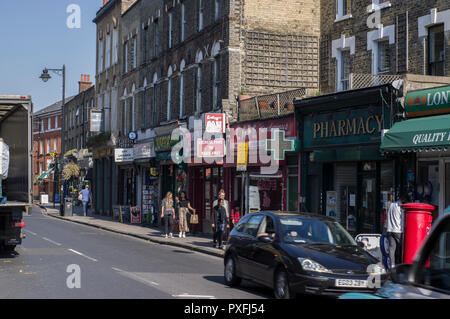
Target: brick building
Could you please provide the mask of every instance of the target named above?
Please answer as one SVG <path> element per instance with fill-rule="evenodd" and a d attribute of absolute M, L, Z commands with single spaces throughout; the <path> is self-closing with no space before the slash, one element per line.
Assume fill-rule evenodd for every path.
<path fill-rule="evenodd" d="M 364 86 L 367 82 L 357 74 L 379 75 L 377 84 L 382 84 L 384 75 L 401 74 L 409 74 L 439 76 L 449 76 L 450 64 L 450 1 L 429 1 L 339 0 L 333 1 L 321 0 L 320 79 L 321 91 L 326 93 Z M 358 83 L 358 79 L 362 79 L 363 83 Z M 393 78 L 385 77 L 389 80 Z"/>
<path fill-rule="evenodd" d="M 143 189 L 149 186 L 150 180 L 158 179 L 161 183 L 153 188 L 159 190 L 158 198 L 168 190 L 179 191 L 195 184 L 203 197 L 194 199 L 199 209 L 206 208 L 205 196 L 211 199 L 218 191 L 217 186 L 223 187 L 223 172 L 221 167 L 181 168 L 171 162 L 167 145 L 175 142 L 167 138 L 174 129 L 182 127 L 192 131 L 195 119 L 204 119 L 204 113 L 226 113 L 230 121 L 237 119 L 237 97 L 244 94 L 251 96 L 304 88 L 309 95 L 314 94 L 319 84 L 318 62 L 319 58 L 320 8 L 314 1 L 289 0 L 280 5 L 279 1 L 263 0 L 218 0 L 214 1 L 198 0 L 159 0 L 153 1 L 140 0 L 136 1 L 106 1 L 94 20 L 97 25 L 97 58 L 96 93 L 98 106 L 105 105 L 105 132 L 111 132 L 111 145 L 130 148 L 129 132 L 137 133 L 134 149 L 135 157 L 134 166 L 129 163 L 111 164 L 109 168 L 96 167 L 99 184 L 119 185 L 107 200 L 100 199 L 97 204 L 101 206 L 97 211 L 110 213 L 111 208 L 101 209 L 107 201 L 132 206 L 142 204 Z M 212 170 L 212 174 L 219 182 L 206 188 L 206 172 Z M 202 182 L 187 181 L 187 176 L 202 176 Z M 112 156 L 112 151 L 94 149 L 94 153 Z M 163 178 L 149 175 L 149 168 L 155 168 Z M 112 33 L 112 40 L 107 37 L 108 32 Z M 105 180 L 109 174 L 113 176 L 111 180 Z M 108 158 L 98 158 L 98 163 Z"/>
<path fill-rule="evenodd" d="M 79 93 L 70 100 L 65 106 L 64 118 L 65 122 L 65 130 L 64 134 L 65 138 L 65 143 L 63 152 L 65 153 L 70 150 L 74 149 L 79 150 L 86 148 L 86 144 L 87 140 L 92 134 L 89 129 L 89 110 L 95 107 L 95 86 L 93 86 L 88 75 L 82 75 L 79 84 Z"/>
<path fill-rule="evenodd" d="M 50 168 L 50 166 L 53 162 L 50 153 L 55 151 L 57 158 L 61 152 L 61 140 L 62 112 L 61 101 L 37 111 L 33 115 L 33 198 L 38 199 L 41 192 L 49 195 L 49 200 L 53 201 L 54 185 L 54 176 L 53 172 L 46 173 Z M 66 104 L 73 98 L 71 97 L 66 99 Z"/>

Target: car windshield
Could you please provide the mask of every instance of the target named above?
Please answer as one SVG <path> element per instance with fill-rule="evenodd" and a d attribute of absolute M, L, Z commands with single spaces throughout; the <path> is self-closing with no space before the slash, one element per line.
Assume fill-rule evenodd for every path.
<path fill-rule="evenodd" d="M 334 221 L 321 220 L 312 218 L 297 216 L 280 216 L 281 232 L 281 236 L 285 242 L 290 243 L 329 243 L 337 245 L 357 245 L 356 241 L 351 236 L 338 222 Z"/>

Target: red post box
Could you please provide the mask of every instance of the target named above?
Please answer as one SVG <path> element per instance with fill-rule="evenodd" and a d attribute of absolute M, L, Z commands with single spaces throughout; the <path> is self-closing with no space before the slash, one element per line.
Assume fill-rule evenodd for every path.
<path fill-rule="evenodd" d="M 403 259 L 403 263 L 412 264 L 415 256 L 431 229 L 432 217 L 432 211 L 434 210 L 434 206 L 422 203 L 410 203 L 402 205 L 405 214 L 404 219 L 404 240 Z"/>

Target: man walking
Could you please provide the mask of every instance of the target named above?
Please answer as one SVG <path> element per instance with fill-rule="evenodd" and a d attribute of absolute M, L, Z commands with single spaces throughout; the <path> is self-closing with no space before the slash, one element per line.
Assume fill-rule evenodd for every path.
<path fill-rule="evenodd" d="M 401 263 L 401 251 L 403 228 L 403 210 L 400 206 L 407 202 L 407 196 L 401 195 L 399 200 L 391 204 L 388 211 L 387 218 L 387 236 L 389 244 L 389 255 L 391 262 L 391 268 L 395 266 L 396 264 Z"/>
<path fill-rule="evenodd" d="M 213 208 L 217 206 L 218 206 L 218 204 L 219 200 L 223 200 L 223 208 L 225 209 L 226 215 L 226 217 L 229 221 L 230 217 L 230 205 L 228 201 L 229 200 L 225 200 L 225 191 L 224 189 L 220 189 L 218 195 L 218 199 L 216 199 L 213 203 Z M 225 232 L 225 241 L 228 241 L 228 233 L 229 229 L 226 229 Z"/>
<path fill-rule="evenodd" d="M 85 217 L 86 215 L 87 217 L 87 211 L 89 202 L 92 202 L 92 195 L 90 191 L 89 190 L 89 185 L 85 185 L 85 189 L 84 189 L 80 192 L 82 196 L 83 213 Z"/>

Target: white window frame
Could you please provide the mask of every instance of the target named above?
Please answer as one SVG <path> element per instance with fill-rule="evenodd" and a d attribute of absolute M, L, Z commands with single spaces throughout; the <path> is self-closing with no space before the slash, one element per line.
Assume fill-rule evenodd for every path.
<path fill-rule="evenodd" d="M 203 20 L 204 16 L 204 4 L 203 0 L 197 0 L 199 1 L 198 4 L 199 4 L 198 9 L 199 7 L 198 14 L 198 30 L 201 31 L 203 29 L 204 25 L 203 26 L 204 22 Z"/>
<path fill-rule="evenodd" d="M 58 116 L 55 116 L 55 129 L 59 128 L 58 127 Z"/>
<path fill-rule="evenodd" d="M 103 72 L 104 62 L 104 50 L 103 39 L 102 39 L 100 40 L 99 41 L 99 72 Z"/>
<path fill-rule="evenodd" d="M 119 32 L 118 28 L 114 28 L 113 31 L 113 64 L 117 64 L 118 63 L 119 45 Z"/>
<path fill-rule="evenodd" d="M 56 137 L 54 140 L 54 150 L 57 154 L 58 152 L 58 140 Z"/>
<path fill-rule="evenodd" d="M 49 154 L 51 151 L 51 139 L 49 139 L 51 138 L 47 139 L 47 150 L 46 154 Z"/>
<path fill-rule="evenodd" d="M 172 48 L 173 44 L 173 12 L 169 12 L 168 15 L 169 30 L 168 31 L 168 47 L 171 48 Z"/>
<path fill-rule="evenodd" d="M 106 35 L 106 55 L 105 68 L 108 69 L 111 65 L 111 33 Z"/>
<path fill-rule="evenodd" d="M 48 130 L 52 129 L 51 128 L 51 117 L 49 117 L 48 120 Z"/>
<path fill-rule="evenodd" d="M 350 59 L 351 55 L 349 50 L 340 50 L 340 57 L 338 65 L 338 91 L 350 90 L 350 80 L 348 77 L 347 79 L 343 78 L 344 66 L 344 60 L 343 56 L 348 53 L 348 56 Z M 347 83 L 347 88 L 344 88 L 344 81 L 348 82 Z M 350 77 L 350 72 L 349 75 Z"/>
<path fill-rule="evenodd" d="M 343 34 L 340 38 L 332 41 L 332 58 L 336 58 L 336 64 L 337 68 L 336 73 L 336 91 L 342 91 L 341 82 L 341 70 L 342 50 L 350 50 L 350 56 L 355 54 L 355 36 L 346 38 Z"/>
<path fill-rule="evenodd" d="M 123 60 L 124 66 L 124 72 L 125 74 L 128 73 L 129 70 L 128 65 L 129 67 L 128 62 L 128 54 L 129 46 L 128 48 L 129 42 L 127 42 L 129 41 L 125 42 L 124 47 L 124 62 Z"/>
<path fill-rule="evenodd" d="M 45 130 L 44 125 L 44 121 L 42 118 L 41 123 L 41 132 L 44 132 Z"/>
<path fill-rule="evenodd" d="M 180 65 L 180 88 L 179 93 L 180 91 L 179 98 L 180 111 L 179 116 L 181 118 L 183 118 L 185 114 L 183 113 L 185 112 L 184 107 L 184 72 L 185 62 L 183 59 Z"/>
<path fill-rule="evenodd" d="M 183 42 L 185 40 L 186 36 L 186 21 L 185 8 L 185 4 L 184 1 L 181 5 L 181 42 Z"/>
<path fill-rule="evenodd" d="M 381 0 L 372 0 L 372 4 L 368 7 L 368 13 L 372 13 L 378 10 L 381 10 L 387 8 L 392 7 L 392 3 L 391 5 L 390 1 L 382 2 L 379 1 Z"/>
<path fill-rule="evenodd" d="M 377 74 L 382 74 L 387 72 L 379 72 L 378 68 L 379 62 L 379 51 L 378 53 L 379 46 L 379 42 L 388 40 L 389 45 L 395 44 L 395 25 L 385 26 L 379 24 L 378 29 L 371 31 L 367 33 L 367 50 L 372 52 L 372 74 L 376 75 Z"/>
<path fill-rule="evenodd" d="M 221 0 L 215 0 L 215 21 L 216 21 L 220 18 L 221 14 L 220 5 L 221 7 Z"/>
<path fill-rule="evenodd" d="M 346 4 L 346 0 L 336 0 L 336 17 L 335 22 L 337 22 L 345 20 L 352 18 L 352 14 L 351 13 L 347 14 L 344 14 L 344 4 Z"/>
<path fill-rule="evenodd" d="M 137 37 L 133 37 L 133 68 L 134 70 L 137 66 Z"/>
<path fill-rule="evenodd" d="M 40 148 L 39 153 L 40 155 L 44 154 L 44 142 L 42 139 L 40 142 Z"/>

